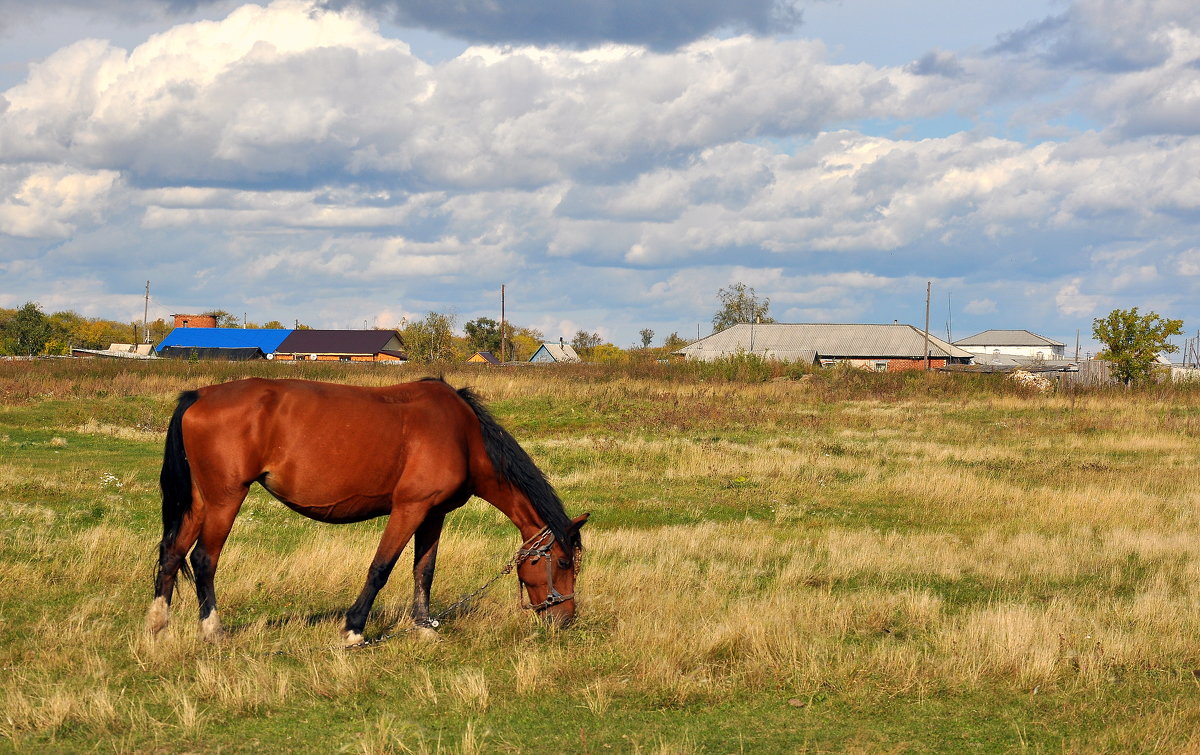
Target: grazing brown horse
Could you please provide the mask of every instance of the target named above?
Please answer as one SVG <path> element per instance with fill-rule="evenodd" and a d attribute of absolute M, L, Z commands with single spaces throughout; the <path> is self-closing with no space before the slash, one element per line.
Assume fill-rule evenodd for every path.
<path fill-rule="evenodd" d="M 575 614 L 574 586 L 581 542 L 578 534 L 588 515 L 570 519 L 552 486 L 519 444 L 492 416 L 469 389 L 454 390 L 438 378 L 380 388 L 369 388 L 296 380 L 271 380 L 254 378 L 183 392 L 169 425 L 161 474 L 163 527 L 153 601 L 145 623 L 152 634 L 165 628 L 178 571 L 193 577 L 198 598 L 202 634 L 210 639 L 221 634 L 213 582 L 221 551 L 251 484 L 257 482 L 291 509 L 320 522 L 349 523 L 387 515 L 388 520 L 361 593 L 346 614 L 343 636 L 346 645 L 361 643 L 369 610 L 408 541 L 415 536 L 413 618 L 417 626 L 430 626 L 429 599 L 439 539 L 446 515 L 475 495 L 489 501 L 514 523 L 525 542 L 517 573 L 537 614 L 567 624 Z M 191 571 L 185 560 L 190 549 Z"/>

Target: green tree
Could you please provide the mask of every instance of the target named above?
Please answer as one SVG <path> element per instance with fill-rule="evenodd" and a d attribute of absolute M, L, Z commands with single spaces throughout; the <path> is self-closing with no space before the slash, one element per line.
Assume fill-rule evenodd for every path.
<path fill-rule="evenodd" d="M 163 340 L 173 329 L 173 325 L 166 323 L 163 318 L 159 318 L 149 324 L 151 343 L 157 344 Z"/>
<path fill-rule="evenodd" d="M 649 328 L 644 328 L 639 333 L 641 340 L 642 348 L 649 348 L 655 334 L 655 331 Z"/>
<path fill-rule="evenodd" d="M 510 333 L 508 339 L 510 354 L 506 357 L 501 357 L 503 361 L 526 361 L 535 353 L 544 341 L 544 333 L 539 329 L 528 327 L 515 328 L 509 323 Z"/>
<path fill-rule="evenodd" d="M 738 282 L 726 288 L 719 289 L 717 296 L 721 306 L 712 319 L 713 331 L 716 332 L 741 323 L 771 323 L 776 322 L 768 314 L 770 300 L 766 297 L 758 298 L 754 288 Z"/>
<path fill-rule="evenodd" d="M 676 332 L 672 332 L 664 341 L 662 348 L 666 354 L 670 354 L 687 345 L 688 341 L 683 338 Z"/>
<path fill-rule="evenodd" d="M 81 336 L 81 332 L 89 322 L 76 312 L 68 310 L 54 313 L 47 316 L 47 321 L 50 327 L 50 335 L 44 347 L 45 353 L 61 355 L 69 354 L 69 350 L 73 346 L 88 348 L 99 348 L 88 345 Z"/>
<path fill-rule="evenodd" d="M 1163 318 L 1155 312 L 1139 316 L 1138 307 L 1127 310 L 1115 309 L 1105 317 L 1093 320 L 1093 337 L 1107 347 L 1096 357 L 1110 362 L 1113 375 L 1127 386 L 1132 383 L 1145 381 L 1151 376 L 1153 365 L 1160 353 L 1177 351 L 1178 347 L 1167 342 L 1168 338 L 1182 333 L 1183 321 Z"/>
<path fill-rule="evenodd" d="M 604 342 L 598 333 L 590 333 L 584 330 L 579 330 L 572 339 L 571 344 L 582 360 L 590 360 L 593 356 L 593 351 Z"/>
<path fill-rule="evenodd" d="M 602 343 L 592 348 L 591 357 L 592 361 L 602 364 L 626 364 L 630 363 L 630 353 L 611 343 Z"/>
<path fill-rule="evenodd" d="M 233 328 L 240 327 L 241 323 L 237 316 L 224 310 L 212 310 L 203 314 L 216 318 L 216 327 L 221 328 Z"/>
<path fill-rule="evenodd" d="M 410 361 L 426 363 L 454 358 L 454 343 L 453 332 L 456 316 L 433 312 L 429 312 L 424 318 L 408 325 L 402 335 Z"/>
<path fill-rule="evenodd" d="M 475 351 L 489 351 L 499 356 L 501 344 L 501 331 L 499 323 L 491 318 L 479 317 L 464 324 L 463 329 L 470 348 Z"/>
<path fill-rule="evenodd" d="M 30 356 L 42 353 L 53 332 L 51 324 L 38 303 L 30 301 L 23 305 L 8 322 L 13 353 L 23 356 Z"/>

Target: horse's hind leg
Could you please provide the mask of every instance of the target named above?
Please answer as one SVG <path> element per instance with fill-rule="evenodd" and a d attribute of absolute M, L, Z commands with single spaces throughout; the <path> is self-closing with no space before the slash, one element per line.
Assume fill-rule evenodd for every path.
<path fill-rule="evenodd" d="M 160 555 L 155 580 L 155 596 L 146 617 L 145 626 L 147 633 L 154 635 L 166 628 L 169 622 L 170 609 L 179 570 L 184 567 L 187 554 L 198 538 L 203 521 L 203 516 L 198 508 L 194 508 L 185 515 L 173 542 L 160 545 Z M 185 567 L 185 577 L 189 575 Z"/>
<path fill-rule="evenodd" d="M 221 552 L 237 515 L 248 491 L 248 487 L 242 486 L 221 497 L 216 504 L 206 501 L 206 515 L 195 547 L 190 556 L 199 607 L 200 633 L 204 639 L 214 641 L 220 638 L 222 631 L 218 616 L 214 580 Z"/>

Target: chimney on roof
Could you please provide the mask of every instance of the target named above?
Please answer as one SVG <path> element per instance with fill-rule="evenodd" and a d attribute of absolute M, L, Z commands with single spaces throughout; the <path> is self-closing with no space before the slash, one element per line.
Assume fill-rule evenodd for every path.
<path fill-rule="evenodd" d="M 560 347 L 565 347 L 565 343 L 563 338 L 564 337 L 560 336 Z"/>

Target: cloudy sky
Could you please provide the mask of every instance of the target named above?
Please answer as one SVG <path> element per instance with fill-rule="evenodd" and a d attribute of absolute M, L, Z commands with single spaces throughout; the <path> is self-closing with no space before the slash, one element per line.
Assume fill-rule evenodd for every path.
<path fill-rule="evenodd" d="M 718 289 L 740 280 L 771 299 L 771 314 L 780 322 L 904 322 L 923 325 L 926 281 L 933 281 L 932 331 L 963 337 L 987 328 L 1025 328 L 1089 348 L 1091 318 L 1132 305 L 1182 319 L 1189 334 L 1200 326 L 1200 7 L 1194 0 L 1011 0 L 991 8 L 958 0 L 580 0 L 457 0 L 278 0 L 269 4 L 193 0 L 0 0 L 0 307 L 37 299 L 46 310 L 140 320 L 145 280 L 152 280 L 151 317 L 212 309 L 322 327 L 392 326 L 430 311 L 499 318 L 500 284 L 507 284 L 509 318 L 556 338 L 585 328 L 627 347 L 644 327 L 688 337 L 710 333 Z"/>

